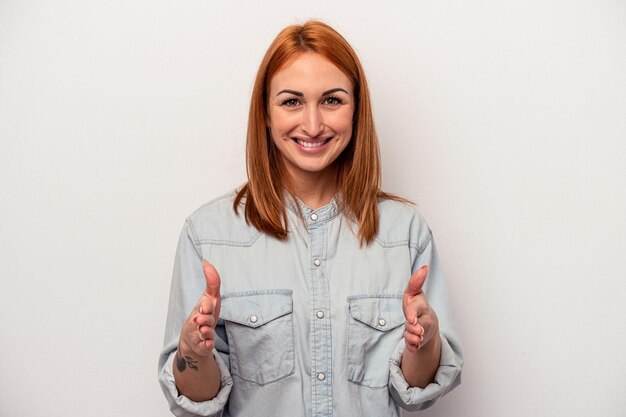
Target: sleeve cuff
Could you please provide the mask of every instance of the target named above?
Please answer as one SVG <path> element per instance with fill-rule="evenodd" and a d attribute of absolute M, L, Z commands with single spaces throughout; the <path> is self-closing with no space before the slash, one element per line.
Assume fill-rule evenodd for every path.
<path fill-rule="evenodd" d="M 425 409 L 433 405 L 439 398 L 459 385 L 461 381 L 461 372 L 462 364 L 461 359 L 457 356 L 445 337 L 441 334 L 441 355 L 440 364 L 433 382 L 424 388 L 410 387 L 405 378 L 400 367 L 402 357 L 405 347 L 404 339 L 401 340 L 394 351 L 390 361 L 390 371 L 389 388 L 391 396 L 399 406 L 407 410 L 413 411 Z"/>
<path fill-rule="evenodd" d="M 175 349 L 170 355 L 165 365 L 161 370 L 159 375 L 162 389 L 167 399 L 173 414 L 179 417 L 196 417 L 200 416 L 209 417 L 221 417 L 229 397 L 233 384 L 231 375 L 227 365 L 222 357 L 214 349 L 213 353 L 219 368 L 221 375 L 221 387 L 216 397 L 211 400 L 200 402 L 195 402 L 184 396 L 179 394 L 175 382 L 172 365 L 176 353 Z"/>

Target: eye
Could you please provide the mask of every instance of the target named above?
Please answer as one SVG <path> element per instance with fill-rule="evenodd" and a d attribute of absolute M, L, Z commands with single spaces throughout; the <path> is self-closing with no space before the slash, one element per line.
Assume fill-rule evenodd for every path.
<path fill-rule="evenodd" d="M 323 103 L 326 104 L 333 106 L 337 106 L 338 105 L 343 104 L 343 100 L 340 98 L 336 96 L 329 96 L 324 99 Z"/>
<path fill-rule="evenodd" d="M 299 100 L 295 98 L 288 98 L 281 101 L 281 106 L 292 107 L 294 107 L 301 103 L 299 101 Z"/>

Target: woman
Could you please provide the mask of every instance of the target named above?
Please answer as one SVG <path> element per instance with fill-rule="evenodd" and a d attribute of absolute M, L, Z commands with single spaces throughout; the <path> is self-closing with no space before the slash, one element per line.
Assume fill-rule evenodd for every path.
<path fill-rule="evenodd" d="M 335 31 L 323 23 L 313 21 L 285 28 L 270 46 L 259 68 L 251 100 L 247 144 L 248 183 L 239 190 L 202 206 L 188 218 L 180 238 L 174 269 L 164 347 L 160 360 L 160 381 L 173 413 L 179 416 L 214 415 L 240 416 L 399 416 L 399 407 L 411 410 L 426 408 L 460 382 L 462 355 L 449 308 L 431 233 L 425 222 L 404 199 L 381 192 L 379 156 L 367 85 L 361 65 L 351 46 Z"/>

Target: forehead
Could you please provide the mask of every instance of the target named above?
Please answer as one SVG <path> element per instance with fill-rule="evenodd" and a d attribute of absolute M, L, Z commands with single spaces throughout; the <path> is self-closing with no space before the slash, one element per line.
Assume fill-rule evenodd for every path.
<path fill-rule="evenodd" d="M 313 91 L 319 89 L 324 90 L 329 88 L 340 87 L 352 92 L 352 81 L 337 66 L 323 56 L 311 52 L 307 52 L 299 55 L 274 74 L 270 82 L 270 92 L 284 88 L 296 89 L 300 91 L 311 90 Z"/>

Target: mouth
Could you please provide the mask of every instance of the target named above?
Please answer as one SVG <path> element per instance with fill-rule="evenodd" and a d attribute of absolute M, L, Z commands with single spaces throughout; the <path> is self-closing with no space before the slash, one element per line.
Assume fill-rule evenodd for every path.
<path fill-rule="evenodd" d="M 305 140 L 300 138 L 294 137 L 296 138 L 292 138 L 293 141 L 302 147 L 308 149 L 313 149 L 318 148 L 326 144 L 331 141 L 333 137 L 324 138 L 322 139 L 309 139 Z"/>

